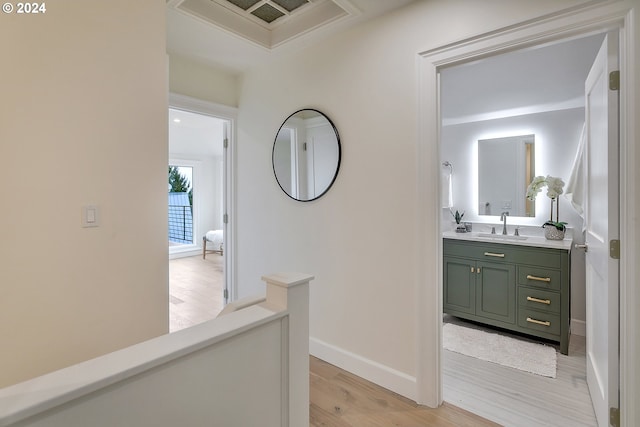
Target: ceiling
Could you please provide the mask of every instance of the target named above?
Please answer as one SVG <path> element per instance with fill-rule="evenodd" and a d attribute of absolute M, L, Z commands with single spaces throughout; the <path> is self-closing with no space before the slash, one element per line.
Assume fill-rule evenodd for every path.
<path fill-rule="evenodd" d="M 304 49 L 332 35 L 406 5 L 415 0 L 167 0 L 167 52 L 234 73 L 240 73 L 274 57 Z M 584 80 L 601 42 L 603 35 L 595 35 L 569 41 L 524 49 L 452 67 L 442 71 L 442 117 L 445 124 L 508 116 L 547 110 L 578 107 L 583 105 L 583 90 Z M 260 12 L 261 8 L 271 8 L 269 12 Z"/>
<path fill-rule="evenodd" d="M 239 73 L 251 68 L 275 56 L 305 48 L 325 38 L 410 3 L 415 0 L 167 0 L 167 53 L 181 56 L 191 60 L 234 73 Z"/>
<path fill-rule="evenodd" d="M 461 123 L 579 107 L 584 107 L 584 88 L 585 80 L 605 35 L 597 34 L 567 41 L 515 51 L 452 67 L 441 72 L 441 113 L 444 125 Z"/>
<path fill-rule="evenodd" d="M 224 125 L 224 120 L 209 116 L 176 109 L 169 108 L 169 153 L 170 157 L 178 159 L 189 159 L 213 157 L 221 157 L 223 153 Z"/>

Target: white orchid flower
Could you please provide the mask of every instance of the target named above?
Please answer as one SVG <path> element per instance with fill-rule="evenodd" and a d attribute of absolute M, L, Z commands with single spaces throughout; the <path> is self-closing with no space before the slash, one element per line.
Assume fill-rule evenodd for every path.
<path fill-rule="evenodd" d="M 527 191 L 526 197 L 530 200 L 535 200 L 538 194 L 541 190 L 544 185 L 546 185 L 546 178 L 542 176 L 536 176 L 528 186 Z"/>

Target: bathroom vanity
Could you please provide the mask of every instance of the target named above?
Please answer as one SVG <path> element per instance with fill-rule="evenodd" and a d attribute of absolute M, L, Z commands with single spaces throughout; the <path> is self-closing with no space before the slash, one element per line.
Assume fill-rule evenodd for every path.
<path fill-rule="evenodd" d="M 443 237 L 443 312 L 462 318 L 558 342 L 562 354 L 568 354 L 570 310 L 570 258 L 571 240 L 567 238 L 560 241 L 547 240 L 543 237 L 506 236 L 477 233 L 466 233 L 444 232 Z"/>

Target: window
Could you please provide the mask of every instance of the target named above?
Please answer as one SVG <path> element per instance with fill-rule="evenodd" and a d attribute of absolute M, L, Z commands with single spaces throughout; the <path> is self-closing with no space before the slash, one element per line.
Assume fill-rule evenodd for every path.
<path fill-rule="evenodd" d="M 170 245 L 182 245 L 194 243 L 193 236 L 193 190 L 192 186 L 193 168 L 189 167 L 173 165 L 169 165 L 168 172 L 168 236 Z"/>

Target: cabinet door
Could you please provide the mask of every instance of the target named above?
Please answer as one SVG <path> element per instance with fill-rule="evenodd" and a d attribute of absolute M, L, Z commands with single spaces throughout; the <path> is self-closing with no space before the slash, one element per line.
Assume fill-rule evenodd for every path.
<path fill-rule="evenodd" d="M 512 324 L 515 324 L 516 301 L 515 288 L 516 281 L 514 265 L 483 262 L 478 262 L 477 266 L 480 272 L 476 274 L 477 291 L 475 315 Z"/>
<path fill-rule="evenodd" d="M 454 312 L 471 314 L 475 314 L 476 282 L 476 273 L 475 262 L 453 257 L 444 257 L 444 295 L 443 308 L 445 312 L 455 314 Z"/>

